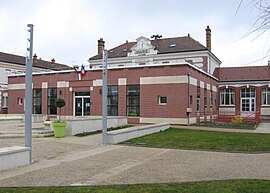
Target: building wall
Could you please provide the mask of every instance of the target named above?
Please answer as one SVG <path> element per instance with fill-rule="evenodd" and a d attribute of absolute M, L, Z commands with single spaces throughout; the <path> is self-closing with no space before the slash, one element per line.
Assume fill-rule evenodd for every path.
<path fill-rule="evenodd" d="M 225 84 L 223 84 L 219 83 L 218 102 L 220 104 L 220 90 L 222 90 L 226 88 L 232 89 L 234 91 L 235 95 L 235 105 L 223 105 L 219 105 L 219 113 L 222 114 L 241 115 L 245 116 L 245 113 L 241 112 L 241 89 L 250 88 L 254 88 L 256 92 L 256 110 L 254 111 L 260 112 L 260 115 L 265 116 L 269 116 L 270 114 L 270 105 L 262 105 L 262 89 L 264 88 L 268 88 L 269 83 L 265 82 L 265 83 L 254 82 L 252 83 L 246 82 L 248 83 L 238 82 L 240 83 L 229 84 L 231 83 Z M 252 113 L 248 112 L 246 114 L 248 115 Z"/>
<path fill-rule="evenodd" d="M 114 69 L 108 70 L 108 85 L 118 85 L 118 116 L 126 116 L 126 85 L 140 85 L 140 118 L 133 118 L 135 122 L 155 122 L 162 118 L 167 121 L 179 120 L 175 123 L 187 123 L 188 87 L 188 79 L 187 72 L 191 72 L 190 82 L 191 108 L 192 108 L 191 117 L 194 121 L 197 115 L 196 108 L 197 103 L 196 99 L 197 93 L 197 86 L 201 87 L 201 108 L 203 108 L 203 94 L 206 87 L 207 95 L 207 111 L 210 111 L 209 102 L 210 98 L 210 90 L 213 90 L 213 102 L 216 98 L 216 79 L 198 70 L 187 65 L 168 65 L 164 66 Z M 47 88 L 57 88 L 57 96 L 66 99 L 66 106 L 62 108 L 62 115 L 73 116 L 74 108 L 73 110 L 74 103 L 73 98 L 75 92 L 81 92 L 85 91 L 90 92 L 90 96 L 91 108 L 90 113 L 94 116 L 100 116 L 102 113 L 102 70 L 89 70 L 81 80 L 76 80 L 76 73 L 72 72 L 35 75 L 33 77 L 33 88 L 42 88 L 42 113 L 47 115 Z M 19 105 L 16 101 L 18 97 L 24 98 L 24 76 L 9 77 L 9 97 L 10 101 L 9 106 L 9 113 L 23 113 L 23 105 Z M 167 96 L 167 105 L 161 105 L 158 102 L 158 96 Z M 213 109 L 213 113 L 217 112 L 214 104 Z"/>

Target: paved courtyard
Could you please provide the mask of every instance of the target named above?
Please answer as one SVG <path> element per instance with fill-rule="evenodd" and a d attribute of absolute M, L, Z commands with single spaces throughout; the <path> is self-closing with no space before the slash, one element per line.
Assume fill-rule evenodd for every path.
<path fill-rule="evenodd" d="M 232 153 L 185 150 L 134 147 L 117 145 L 100 146 L 101 135 L 94 135 L 85 137 L 74 137 L 76 136 L 61 138 L 33 138 L 33 164 L 0 172 L 0 187 L 21 186 L 40 186 L 73 185 L 112 184 L 170 182 L 175 182 L 222 179 L 270 179 L 270 153 L 260 154 L 254 154 Z M 1 147 L 24 144 L 24 138 L 9 138 L 7 139 L 1 139 Z"/>

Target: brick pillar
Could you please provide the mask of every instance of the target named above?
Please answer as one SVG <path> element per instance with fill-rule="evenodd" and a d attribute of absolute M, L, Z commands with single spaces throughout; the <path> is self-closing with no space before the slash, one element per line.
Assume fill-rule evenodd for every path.
<path fill-rule="evenodd" d="M 126 85 L 119 85 L 118 88 L 118 116 L 126 116 L 126 103 L 127 105 L 126 98 Z"/>
<path fill-rule="evenodd" d="M 235 114 L 239 115 L 241 112 L 241 89 L 240 88 L 236 88 L 234 89 L 235 93 Z"/>

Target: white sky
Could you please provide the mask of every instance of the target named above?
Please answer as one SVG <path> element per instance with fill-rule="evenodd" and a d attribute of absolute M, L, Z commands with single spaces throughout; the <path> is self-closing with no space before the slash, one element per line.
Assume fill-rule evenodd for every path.
<path fill-rule="evenodd" d="M 3 52 L 25 56 L 26 52 L 27 38 L 27 23 L 34 24 L 34 52 L 40 57 L 45 60 L 50 60 L 55 57 L 56 62 L 69 65 L 76 64 L 88 64 L 87 59 L 97 53 L 97 40 L 102 37 L 105 40 L 106 48 L 109 49 L 119 45 L 127 41 L 134 41 L 140 36 L 145 36 L 149 38 L 154 34 L 161 34 L 163 38 L 185 36 L 190 33 L 193 38 L 205 46 L 205 29 L 208 24 L 212 31 L 212 51 L 222 62 L 222 66 L 261 65 L 266 65 L 269 58 L 262 60 L 258 60 L 265 56 L 269 47 L 269 33 L 265 34 L 254 40 L 255 35 L 242 38 L 249 30 L 256 19 L 258 15 L 257 11 L 251 8 L 249 4 L 250 0 L 245 0 L 236 15 L 236 12 L 240 0 L 137 0 L 32 0 L 0 0 L 0 43 L 1 47 L 0 52 Z"/>

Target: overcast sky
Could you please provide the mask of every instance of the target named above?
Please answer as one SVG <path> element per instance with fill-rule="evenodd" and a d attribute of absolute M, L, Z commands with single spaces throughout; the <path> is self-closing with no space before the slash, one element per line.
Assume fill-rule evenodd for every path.
<path fill-rule="evenodd" d="M 1 47 L 0 52 L 4 52 L 19 55 L 25 56 L 26 52 L 27 38 L 27 24 L 30 23 L 34 25 L 34 52 L 40 57 L 45 60 L 50 60 L 54 57 L 57 62 L 69 65 L 75 64 L 79 65 L 84 64 L 88 64 L 87 59 L 92 56 L 97 54 L 97 40 L 102 37 L 105 41 L 106 48 L 109 49 L 119 45 L 127 41 L 135 41 L 137 37 L 144 36 L 149 38 L 154 34 L 161 34 L 163 38 L 185 36 L 189 33 L 196 40 L 205 46 L 205 29 L 208 24 L 212 31 L 212 51 L 222 62 L 222 66 L 261 65 L 266 65 L 269 58 L 262 60 L 258 60 L 265 56 L 269 46 L 269 33 L 262 36 L 254 40 L 255 35 L 242 38 L 250 29 L 258 15 L 257 11 L 249 5 L 250 0 L 245 0 L 238 11 L 237 10 L 240 0 L 141 0 L 7 0 L 0 0 L 0 43 Z"/>

